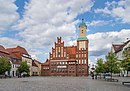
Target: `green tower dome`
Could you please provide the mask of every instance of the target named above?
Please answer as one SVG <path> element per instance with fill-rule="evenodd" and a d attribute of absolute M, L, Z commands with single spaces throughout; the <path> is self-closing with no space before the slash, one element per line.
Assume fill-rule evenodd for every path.
<path fill-rule="evenodd" d="M 80 27 L 86 27 L 87 28 L 86 24 L 84 24 L 86 23 L 82 21 L 79 26 Z"/>
<path fill-rule="evenodd" d="M 79 31 L 80 29 L 79 34 L 79 38 L 76 40 L 88 40 L 86 36 L 86 31 L 87 27 L 84 21 L 83 20 L 85 19 L 82 19 L 82 21 L 79 25 Z"/>

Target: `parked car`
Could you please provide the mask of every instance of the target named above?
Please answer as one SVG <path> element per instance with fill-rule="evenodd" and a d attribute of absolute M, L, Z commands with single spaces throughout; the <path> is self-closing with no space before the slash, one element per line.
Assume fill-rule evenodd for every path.
<path fill-rule="evenodd" d="M 104 73 L 103 76 L 111 76 L 111 73 Z"/>
<path fill-rule="evenodd" d="M 23 74 L 22 77 L 29 77 L 31 75 L 27 74 Z"/>

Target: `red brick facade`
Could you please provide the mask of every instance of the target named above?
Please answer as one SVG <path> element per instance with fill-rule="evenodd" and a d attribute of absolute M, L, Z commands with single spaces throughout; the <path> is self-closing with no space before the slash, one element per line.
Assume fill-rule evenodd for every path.
<path fill-rule="evenodd" d="M 79 28 L 80 32 L 79 33 L 79 38 L 77 40 L 77 46 L 64 46 L 64 42 L 62 42 L 61 37 L 59 38 L 57 38 L 57 42 L 55 42 L 55 46 L 52 48 L 52 52 L 50 54 L 49 60 L 48 58 L 47 61 L 41 65 L 41 75 L 44 76 L 88 76 L 88 40 L 86 36 L 86 31 L 87 27 L 85 23 L 84 24 L 83 19 L 81 24 L 80 22 Z"/>
<path fill-rule="evenodd" d="M 64 46 L 64 42 L 62 42 L 61 37 L 59 38 L 57 38 L 57 42 L 55 42 L 55 45 L 53 49 L 52 47 L 52 53 L 50 53 L 50 56 L 45 63 L 42 63 L 41 70 L 41 75 L 44 76 L 88 76 L 88 40 L 81 40 L 77 40 L 77 46 Z M 85 43 L 86 48 L 79 48 L 79 42 L 83 42 L 82 41 Z"/>

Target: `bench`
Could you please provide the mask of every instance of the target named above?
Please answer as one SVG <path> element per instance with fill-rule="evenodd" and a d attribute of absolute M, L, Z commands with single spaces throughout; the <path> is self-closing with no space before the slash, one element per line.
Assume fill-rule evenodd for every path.
<path fill-rule="evenodd" d="M 5 75 L 0 75 L 1 80 L 3 78 L 5 78 Z"/>
<path fill-rule="evenodd" d="M 124 85 L 124 83 L 130 83 L 130 81 L 125 81 L 121 83 L 123 84 L 121 85 Z"/>

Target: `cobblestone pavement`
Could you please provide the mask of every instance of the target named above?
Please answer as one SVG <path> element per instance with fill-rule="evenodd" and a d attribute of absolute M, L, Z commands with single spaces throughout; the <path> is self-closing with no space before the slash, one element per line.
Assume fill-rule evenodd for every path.
<path fill-rule="evenodd" d="M 118 78 L 119 80 L 119 82 L 109 82 L 102 80 L 93 80 L 89 77 L 30 77 L 28 78 L 18 78 L 4 79 L 0 79 L 0 91 L 130 91 L 130 85 L 123 85 L 122 86 L 121 81 L 125 80 L 129 80 L 130 82 L 130 78 Z"/>

